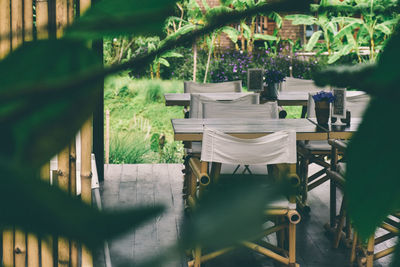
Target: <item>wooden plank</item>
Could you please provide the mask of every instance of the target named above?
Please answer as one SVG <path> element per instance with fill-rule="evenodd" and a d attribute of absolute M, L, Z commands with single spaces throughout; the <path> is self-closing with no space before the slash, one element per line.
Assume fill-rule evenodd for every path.
<path fill-rule="evenodd" d="M 26 265 L 26 233 L 20 229 L 16 229 L 15 232 L 15 242 L 14 253 L 15 267 L 25 267 Z"/>
<path fill-rule="evenodd" d="M 56 0 L 56 34 L 57 38 L 61 38 L 62 34 L 63 36 L 64 29 L 68 24 L 68 16 L 69 18 L 68 9 L 68 0 Z"/>
<path fill-rule="evenodd" d="M 46 39 L 49 37 L 48 26 L 49 17 L 48 16 L 48 1 L 46 0 L 36 0 L 36 20 L 37 38 L 40 39 Z"/>
<path fill-rule="evenodd" d="M 75 16 L 75 0 L 68 0 L 68 25 L 71 25 L 73 23 Z"/>
<path fill-rule="evenodd" d="M 57 184 L 60 189 L 70 194 L 70 147 L 68 146 L 59 153 L 57 157 L 58 163 Z M 68 267 L 70 264 L 70 243 L 68 239 L 63 237 L 58 237 L 58 267 Z"/>
<path fill-rule="evenodd" d="M 2 245 L 3 251 L 3 264 L 5 267 L 14 266 L 14 252 L 13 254 L 14 246 L 14 231 L 13 227 L 9 227 L 11 228 L 6 228 L 3 232 L 3 247 Z"/>
<path fill-rule="evenodd" d="M 11 25 L 10 8 L 10 1 L 8 0 L 0 0 L 0 59 L 4 58 L 9 52 L 11 48 L 10 29 Z"/>
<path fill-rule="evenodd" d="M 70 192 L 71 196 L 76 197 L 77 193 L 77 183 L 76 170 L 77 172 L 76 161 L 77 157 L 76 152 L 76 138 L 74 137 L 71 142 L 70 145 L 69 149 L 70 159 Z M 78 267 L 79 265 L 79 259 L 78 244 L 75 240 L 71 240 L 70 244 L 71 248 L 71 256 L 70 254 L 71 262 L 71 267 Z"/>
<path fill-rule="evenodd" d="M 24 40 L 25 42 L 34 40 L 33 39 L 33 26 L 34 28 L 33 21 L 33 0 L 24 0 Z"/>
<path fill-rule="evenodd" d="M 92 181 L 91 164 L 92 140 L 92 117 L 87 120 L 84 124 L 81 129 L 81 197 L 82 201 L 88 204 L 88 205 L 92 205 L 92 198 L 91 185 Z M 93 266 L 93 258 L 91 253 L 86 246 L 82 245 L 82 266 L 89 266 L 87 267 Z"/>
<path fill-rule="evenodd" d="M 27 239 L 27 266 L 30 267 L 39 267 L 39 245 L 37 236 L 33 234 L 29 234 L 28 232 Z"/>
<path fill-rule="evenodd" d="M 23 42 L 23 0 L 11 0 L 11 19 L 12 39 L 12 50 L 14 50 L 20 46 Z"/>

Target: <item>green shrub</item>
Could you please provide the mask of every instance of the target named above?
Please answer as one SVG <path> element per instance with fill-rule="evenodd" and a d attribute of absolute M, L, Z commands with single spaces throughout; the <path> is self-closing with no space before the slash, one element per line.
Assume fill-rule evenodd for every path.
<path fill-rule="evenodd" d="M 165 163 L 182 163 L 183 161 L 184 149 L 182 143 L 180 142 L 172 141 L 174 142 L 166 143 L 163 149 L 163 154 L 162 152 L 160 162 Z"/>
<path fill-rule="evenodd" d="M 146 101 L 147 103 L 158 102 L 162 99 L 163 95 L 163 91 L 160 84 L 155 82 L 153 83 L 149 83 L 149 86 L 146 92 Z"/>
<path fill-rule="evenodd" d="M 118 133 L 112 135 L 110 142 L 110 164 L 126 164 L 147 163 L 146 154 L 151 151 L 148 143 L 144 142 L 144 136 L 139 133 L 135 134 Z"/>

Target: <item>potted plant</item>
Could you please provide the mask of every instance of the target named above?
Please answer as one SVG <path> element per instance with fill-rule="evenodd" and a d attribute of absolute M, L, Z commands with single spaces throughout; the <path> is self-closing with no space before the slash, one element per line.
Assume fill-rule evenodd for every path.
<path fill-rule="evenodd" d="M 264 89 L 263 96 L 269 99 L 277 99 L 277 93 L 280 86 L 283 81 L 285 81 L 285 77 L 286 77 L 284 73 L 278 70 L 270 69 L 272 70 L 266 70 L 265 77 L 266 87 L 264 87 Z"/>
<path fill-rule="evenodd" d="M 315 111 L 318 124 L 324 125 L 328 124 L 328 122 L 330 114 L 330 103 L 332 103 L 335 99 L 334 95 L 330 92 L 321 91 L 314 95 L 313 94 L 313 98 L 315 103 Z"/>

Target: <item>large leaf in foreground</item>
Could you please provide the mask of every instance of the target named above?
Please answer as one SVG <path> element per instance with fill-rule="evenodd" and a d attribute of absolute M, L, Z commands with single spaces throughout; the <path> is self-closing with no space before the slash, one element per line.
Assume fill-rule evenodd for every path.
<path fill-rule="evenodd" d="M 148 207 L 139 207 L 132 209 L 122 211 L 109 211 L 101 212 L 94 208 L 90 207 L 79 200 L 71 197 L 59 189 L 51 186 L 32 175 L 33 171 L 29 170 L 22 171 L 18 170 L 11 170 L 2 162 L 0 166 L 0 226 L 5 227 L 14 225 L 24 230 L 41 235 L 51 234 L 54 235 L 61 235 L 71 239 L 81 241 L 89 247 L 94 248 L 103 245 L 103 241 L 107 239 L 113 238 L 130 229 L 138 226 L 150 219 L 158 215 L 162 210 L 160 206 Z"/>
<path fill-rule="evenodd" d="M 347 185 L 346 190 L 348 198 L 349 213 L 351 216 L 354 225 L 363 237 L 367 237 L 371 235 L 389 213 L 400 207 L 400 196 L 399 192 L 400 184 L 400 175 L 398 171 L 398 151 L 400 151 L 400 142 L 398 142 L 398 106 L 395 98 L 391 101 L 384 98 L 377 98 L 372 100 L 361 125 L 350 143 L 347 154 L 348 164 L 346 176 Z"/>
<path fill-rule="evenodd" d="M 265 184 L 265 180 L 259 177 L 252 179 L 248 176 L 235 175 L 220 182 L 218 186 L 211 187 L 210 191 L 204 195 L 189 218 L 183 226 L 182 241 L 184 246 L 191 247 L 195 245 L 199 245 L 216 248 L 233 245 L 239 241 L 246 240 L 251 240 L 259 236 L 262 231 L 262 224 L 265 222 L 264 213 L 267 203 L 277 198 L 280 188 Z M 288 187 L 284 186 L 285 190 Z"/>
<path fill-rule="evenodd" d="M 74 24 L 67 33 L 67 37 L 76 37 L 86 39 L 92 39 L 101 38 L 104 36 L 112 36 L 133 34 L 138 35 L 148 35 L 161 34 L 166 18 L 173 14 L 175 0 L 101 0 L 90 9 L 80 18 Z"/>
<path fill-rule="evenodd" d="M 56 85 L 53 90 L 41 92 L 41 88 L 50 88 L 54 84 L 62 84 L 70 80 L 79 73 L 101 66 L 101 60 L 83 44 L 76 42 L 61 40 L 51 40 L 27 43 L 0 62 L 0 98 L 7 99 L 7 102 L 2 102 L 0 106 L 0 160 L 4 158 L 13 159 L 13 163 L 38 167 L 44 163 L 59 150 L 63 148 L 71 139 L 84 121 L 88 118 L 100 97 L 95 80 L 83 84 L 79 87 L 65 87 L 61 89 Z"/>

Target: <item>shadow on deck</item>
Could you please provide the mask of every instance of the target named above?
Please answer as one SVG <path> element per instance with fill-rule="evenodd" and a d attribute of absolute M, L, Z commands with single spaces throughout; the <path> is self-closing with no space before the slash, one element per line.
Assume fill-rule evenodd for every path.
<path fill-rule="evenodd" d="M 129 260 L 129 266 L 153 256 L 174 243 L 179 235 L 180 224 L 183 216 L 182 185 L 183 178 L 181 170 L 184 165 L 178 164 L 140 164 L 136 165 L 111 165 L 105 166 L 105 180 L 101 187 L 101 196 L 104 209 L 125 208 L 141 204 L 153 205 L 160 202 L 167 207 L 167 211 L 161 216 L 153 220 L 134 232 L 128 233 L 124 236 L 110 242 L 110 249 L 112 265 L 117 266 L 125 259 Z M 348 266 L 349 252 L 346 248 L 332 249 L 330 241 L 327 237 L 323 226 L 329 219 L 329 182 L 310 192 L 309 201 L 311 208 L 310 216 L 303 218 L 297 229 L 297 257 L 301 267 L 319 267 Z M 240 249 L 209 262 L 201 266 L 218 267 L 227 266 L 231 267 L 242 266 L 260 267 L 275 266 L 273 261 L 244 249 Z M 177 259 L 166 263 L 162 266 L 187 266 L 185 259 Z M 374 266 L 389 266 L 391 256 L 376 261 Z M 96 256 L 97 266 L 104 266 L 103 256 L 101 252 Z M 385 244 L 381 244 L 381 249 L 385 248 Z"/>

